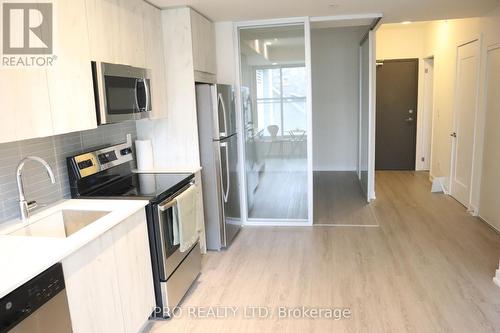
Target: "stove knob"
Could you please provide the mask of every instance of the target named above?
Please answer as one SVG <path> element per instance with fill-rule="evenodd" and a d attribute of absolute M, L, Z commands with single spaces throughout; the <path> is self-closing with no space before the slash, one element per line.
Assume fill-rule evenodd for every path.
<path fill-rule="evenodd" d="M 129 147 L 125 148 L 120 151 L 120 153 L 122 156 L 127 155 L 132 153 L 132 149 Z"/>

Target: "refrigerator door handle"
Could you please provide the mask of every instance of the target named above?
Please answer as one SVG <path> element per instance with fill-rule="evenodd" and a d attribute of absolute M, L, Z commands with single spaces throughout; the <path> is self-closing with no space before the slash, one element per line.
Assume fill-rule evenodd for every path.
<path fill-rule="evenodd" d="M 227 136 L 227 123 L 226 114 L 226 110 L 223 97 L 221 93 L 219 93 L 218 96 L 218 105 L 220 104 L 222 107 L 223 119 L 224 127 L 223 132 L 220 132 L 220 136 L 223 137 Z M 220 110 L 217 111 L 220 112 Z"/>
<path fill-rule="evenodd" d="M 230 189 L 230 178 L 229 161 L 229 155 L 228 148 L 227 146 L 225 151 L 226 157 L 226 173 L 227 185 L 227 189 L 225 199 L 225 203 L 227 203 Z"/>
<path fill-rule="evenodd" d="M 226 203 L 228 202 L 228 198 L 230 186 L 229 166 L 229 161 L 228 144 L 225 142 L 223 142 L 219 144 L 221 148 L 225 148 L 225 154 L 226 174 L 226 189 L 223 194 L 224 198 L 224 202 Z"/>

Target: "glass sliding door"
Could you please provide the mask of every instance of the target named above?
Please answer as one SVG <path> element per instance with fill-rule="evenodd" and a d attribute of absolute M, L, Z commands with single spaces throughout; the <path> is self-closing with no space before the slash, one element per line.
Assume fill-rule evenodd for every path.
<path fill-rule="evenodd" d="M 307 98 L 308 80 L 305 55 L 305 35 L 304 24 L 281 26 L 249 27 L 239 28 L 241 95 L 245 134 L 245 171 L 248 220 L 253 221 L 303 221 L 308 219 L 308 197 L 307 110 Z"/>

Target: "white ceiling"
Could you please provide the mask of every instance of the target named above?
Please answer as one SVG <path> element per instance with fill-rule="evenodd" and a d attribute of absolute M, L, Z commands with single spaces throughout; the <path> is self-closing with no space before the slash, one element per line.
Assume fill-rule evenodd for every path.
<path fill-rule="evenodd" d="M 408 20 L 413 21 L 421 21 L 470 17 L 479 16 L 500 5 L 500 0 L 147 0 L 161 8 L 188 5 L 214 21 L 234 21 L 305 16 L 324 16 L 349 14 L 382 13 L 384 16 L 383 23 L 394 23 Z"/>

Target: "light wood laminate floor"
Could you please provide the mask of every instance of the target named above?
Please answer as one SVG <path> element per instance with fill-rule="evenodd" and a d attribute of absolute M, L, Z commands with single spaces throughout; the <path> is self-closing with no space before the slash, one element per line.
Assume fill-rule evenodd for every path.
<path fill-rule="evenodd" d="M 360 182 L 355 171 L 316 171 L 313 173 L 314 203 L 314 225 L 321 225 L 344 226 L 377 226 L 378 223 L 370 205 L 367 203 L 366 196 L 362 193 Z"/>
<path fill-rule="evenodd" d="M 249 213 L 249 218 L 254 219 L 272 219 L 285 220 L 294 219 L 303 220 L 307 219 L 307 211 L 308 207 L 307 194 L 307 159 L 278 159 L 274 158 L 265 160 L 265 171 L 260 177 L 260 181 L 254 195 L 254 201 Z"/>
<path fill-rule="evenodd" d="M 500 236 L 484 223 L 466 213 L 465 209 L 453 199 L 442 194 L 431 194 L 427 173 L 381 171 L 376 173 L 377 200 L 370 205 L 380 224 L 380 228 L 337 228 L 325 227 L 279 228 L 254 227 L 244 228 L 230 249 L 218 253 L 212 252 L 204 257 L 202 273 L 181 306 L 185 311 L 182 317 L 153 324 L 150 331 L 155 333 L 178 332 L 435 332 L 500 332 L 500 289 L 491 282 L 500 256 Z M 352 313 L 352 318 L 342 320 L 278 319 L 275 314 L 267 319 L 244 319 L 241 310 L 246 306 L 264 306 L 275 311 L 278 306 L 299 307 L 348 307 Z M 191 319 L 187 312 L 189 307 L 222 306 L 239 306 L 239 315 L 229 319 Z"/>

